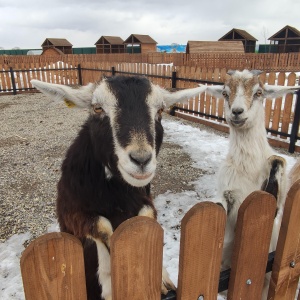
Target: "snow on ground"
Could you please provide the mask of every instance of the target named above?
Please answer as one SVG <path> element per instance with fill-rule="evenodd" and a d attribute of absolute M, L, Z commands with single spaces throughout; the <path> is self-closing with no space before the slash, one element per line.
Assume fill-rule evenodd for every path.
<path fill-rule="evenodd" d="M 200 168 L 204 171 L 204 175 L 194 182 L 195 191 L 184 191 L 180 193 L 174 194 L 170 191 L 164 194 L 158 195 L 155 200 L 155 204 L 159 213 L 158 220 L 164 230 L 165 247 L 164 248 L 164 264 L 168 271 L 173 282 L 177 284 L 179 252 L 180 231 L 178 227 L 182 218 L 189 209 L 195 204 L 200 201 L 214 198 L 215 194 L 215 170 L 217 170 L 220 162 L 224 160 L 228 147 L 228 138 L 203 130 L 188 125 L 184 125 L 178 122 L 167 120 L 163 120 L 163 124 L 165 129 L 165 141 L 169 141 L 181 145 L 186 153 L 193 159 L 194 163 L 193 167 Z M 23 244 L 30 236 L 29 232 L 18 235 L 14 235 L 4 243 L 0 243 L 0 299 L 6 300 L 15 299 L 23 300 L 24 296 L 20 271 L 20 260 L 21 254 L 24 249 Z M 283 155 L 287 159 L 288 169 L 294 164 L 295 158 L 291 156 Z M 49 231 L 59 231 L 55 220 Z M 219 296 L 218 299 L 225 299 Z"/>

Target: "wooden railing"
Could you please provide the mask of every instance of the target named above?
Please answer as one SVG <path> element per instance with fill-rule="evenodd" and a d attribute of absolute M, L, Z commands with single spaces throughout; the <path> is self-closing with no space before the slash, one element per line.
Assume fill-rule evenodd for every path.
<path fill-rule="evenodd" d="M 265 53 L 261 54 L 251 53 L 240 54 L 232 53 L 206 53 L 196 54 L 174 53 L 169 54 L 165 53 L 152 52 L 145 54 L 129 54 L 125 53 L 121 54 L 80 54 L 55 56 L 51 57 L 47 56 L 14 56 L 0 55 L 0 70 L 12 67 L 15 69 L 21 67 L 28 68 L 36 64 L 40 66 L 55 63 L 59 61 L 68 62 L 74 65 L 83 64 L 87 62 L 107 63 L 135 63 L 158 64 L 169 64 L 171 63 L 175 66 L 189 66 L 214 69 L 218 68 L 233 69 L 257 69 L 268 72 L 275 71 L 296 72 L 300 71 L 300 53 Z"/>
<path fill-rule="evenodd" d="M 122 223 L 113 234 L 111 242 L 111 268 L 113 300 L 158 299 L 180 300 L 203 299 L 216 299 L 218 292 L 228 288 L 227 299 L 260 299 L 262 294 L 271 236 L 276 206 L 275 198 L 266 192 L 258 191 L 249 195 L 240 207 L 238 215 L 232 260 L 232 267 L 227 278 L 220 276 L 220 267 L 226 220 L 225 210 L 212 202 L 202 202 L 195 205 L 183 218 L 181 224 L 181 231 L 177 296 L 173 292 L 161 298 L 160 290 L 161 286 L 163 242 L 163 230 L 155 220 L 145 217 L 135 217 Z M 63 299 L 86 299 L 83 251 L 80 243 L 74 236 L 63 233 L 50 233 L 36 239 L 25 250 L 21 259 L 21 268 L 26 300 Z M 297 290 L 300 272 L 300 220 L 299 216 L 300 206 L 300 179 L 291 188 L 287 196 L 271 277 L 268 299 L 281 300 L 294 299 Z M 219 288 L 224 285 L 220 280 L 230 282 L 223 289 Z"/>

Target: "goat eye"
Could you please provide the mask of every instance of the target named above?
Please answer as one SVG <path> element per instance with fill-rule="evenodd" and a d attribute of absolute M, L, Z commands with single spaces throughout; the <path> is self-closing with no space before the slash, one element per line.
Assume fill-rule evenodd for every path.
<path fill-rule="evenodd" d="M 262 95 L 262 90 L 258 90 L 256 93 L 256 97 L 257 95 L 258 97 Z"/>
<path fill-rule="evenodd" d="M 105 111 L 103 109 L 99 104 L 95 104 L 94 106 L 93 104 L 93 109 L 96 114 L 100 114 Z"/>
<path fill-rule="evenodd" d="M 160 115 L 161 115 L 164 110 L 165 109 L 161 108 L 156 112 Z"/>
<path fill-rule="evenodd" d="M 224 98 L 227 98 L 228 96 L 227 92 L 225 91 L 223 91 L 222 94 Z"/>

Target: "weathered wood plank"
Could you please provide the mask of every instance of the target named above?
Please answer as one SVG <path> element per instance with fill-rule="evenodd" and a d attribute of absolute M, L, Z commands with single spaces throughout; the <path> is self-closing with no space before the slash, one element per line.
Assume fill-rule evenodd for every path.
<path fill-rule="evenodd" d="M 26 300 L 51 300 L 73 300 L 75 299 L 82 300 L 86 299 L 86 292 L 84 266 L 83 251 L 81 243 L 77 238 L 69 234 L 60 232 L 62 233 L 51 233 L 43 235 L 32 242 L 25 250 L 22 255 L 20 263 L 24 289 Z"/>
<path fill-rule="evenodd" d="M 197 299 L 201 295 L 206 299 L 216 299 L 218 291 L 218 285 L 220 273 L 220 268 L 223 244 L 226 219 L 226 215 L 225 210 L 216 204 L 209 202 L 201 202 L 193 207 L 184 217 L 181 224 L 180 258 L 179 259 L 179 271 L 177 297 L 178 300 L 184 300 Z"/>
<path fill-rule="evenodd" d="M 161 298 L 162 268 L 163 238 L 163 231 L 161 227 L 154 219 L 139 216 L 130 219 L 122 223 L 113 234 L 111 240 L 111 265 L 112 287 L 112 295 L 114 300 L 130 300 L 134 299 L 157 300 Z"/>
<path fill-rule="evenodd" d="M 299 280 L 300 270 L 300 220 L 299 216 L 300 206 L 300 180 L 297 180 L 292 186 L 287 195 L 283 217 L 277 245 L 276 253 L 274 261 L 268 297 L 268 299 L 277 300 L 294 299 Z"/>
<path fill-rule="evenodd" d="M 231 271 L 227 298 L 233 300 L 238 299 L 242 300 L 257 299 L 261 298 L 269 249 L 270 242 L 274 219 L 276 208 L 276 202 L 274 196 L 262 191 L 257 191 L 250 194 L 241 205 L 238 214 L 233 251 Z"/>

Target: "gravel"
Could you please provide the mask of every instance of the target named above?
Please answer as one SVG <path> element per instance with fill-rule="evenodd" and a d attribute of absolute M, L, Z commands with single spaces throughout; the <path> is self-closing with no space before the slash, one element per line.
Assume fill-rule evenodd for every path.
<path fill-rule="evenodd" d="M 87 111 L 75 109 L 68 109 L 65 105 L 54 102 L 41 93 L 10 95 L 0 96 L 0 126 L 1 130 L 0 141 L 0 161 L 1 165 L 0 180 L 0 242 L 5 242 L 11 235 L 27 232 L 31 233 L 31 240 L 47 232 L 47 227 L 55 221 L 56 186 L 60 176 L 60 167 L 66 151 L 76 136 L 78 131 L 88 115 Z M 202 173 L 201 169 L 193 168 L 191 159 L 182 149 L 179 145 L 164 142 L 159 155 L 157 172 L 152 185 L 152 192 L 154 197 L 169 191 L 176 193 L 185 190 L 193 190 L 193 186 L 188 183 L 198 179 Z M 220 135 L 227 135 L 207 127 L 164 114 L 164 117 L 207 130 L 213 131 Z"/>

